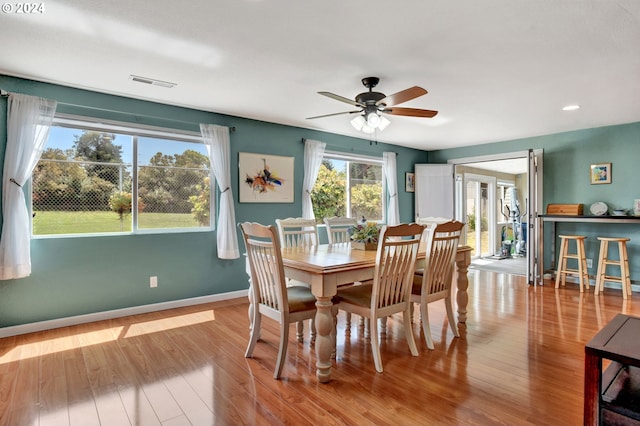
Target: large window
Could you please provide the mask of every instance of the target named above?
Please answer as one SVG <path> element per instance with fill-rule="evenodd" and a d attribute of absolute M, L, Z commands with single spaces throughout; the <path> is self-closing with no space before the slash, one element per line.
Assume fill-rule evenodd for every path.
<path fill-rule="evenodd" d="M 382 160 L 366 157 L 346 156 L 334 153 L 325 153 L 321 167 L 311 196 L 316 219 L 320 224 L 324 217 L 338 216 L 351 217 L 361 220 L 364 218 L 368 221 L 385 221 L 384 204 L 385 193 L 383 183 Z"/>
<path fill-rule="evenodd" d="M 32 232 L 33 236 L 149 232 L 162 232 L 211 229 L 211 178 L 207 150 L 196 134 L 187 134 L 66 119 L 57 117 L 51 129 L 45 149 L 32 175 Z"/>

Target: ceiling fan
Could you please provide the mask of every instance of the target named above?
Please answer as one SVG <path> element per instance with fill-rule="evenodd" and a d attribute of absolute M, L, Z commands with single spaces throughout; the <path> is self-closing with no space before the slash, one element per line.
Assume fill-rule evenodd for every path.
<path fill-rule="evenodd" d="M 398 107 L 394 106 L 427 94 L 427 90 L 417 86 L 409 88 L 388 96 L 379 92 L 375 92 L 372 90 L 379 82 L 379 78 L 375 77 L 366 77 L 362 79 L 362 84 L 369 89 L 369 91 L 358 94 L 354 100 L 328 92 L 317 92 L 320 94 L 328 97 L 360 108 L 359 110 L 342 112 L 310 117 L 307 119 L 314 119 L 345 114 L 360 114 L 350 122 L 358 130 L 368 133 L 373 133 L 376 129 L 383 130 L 390 122 L 381 113 L 393 115 L 430 118 L 435 116 L 439 111 L 412 108 Z"/>

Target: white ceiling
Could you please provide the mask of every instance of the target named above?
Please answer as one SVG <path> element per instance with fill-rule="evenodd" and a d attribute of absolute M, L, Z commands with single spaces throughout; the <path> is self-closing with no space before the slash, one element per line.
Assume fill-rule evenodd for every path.
<path fill-rule="evenodd" d="M 365 89 L 359 80 L 367 76 L 381 77 L 377 90 L 388 95 L 418 84 L 430 93 L 400 106 L 440 110 L 434 119 L 390 116 L 391 126 L 375 136 L 380 141 L 428 150 L 469 145 L 617 124 L 640 121 L 640 0 L 404 0 L 396 3 L 378 0 L 250 0 L 138 1 L 59 0 L 42 2 L 45 12 L 29 14 L 0 13 L 0 38 L 2 46 L 0 73 L 176 105 L 358 137 L 369 138 L 351 128 L 349 114 L 307 121 L 306 117 L 352 110 L 351 106 L 315 93 L 324 90 L 352 99 Z M 131 82 L 130 74 L 178 83 L 170 89 Z M 581 104 L 581 109 L 566 113 L 560 109 L 567 104 Z"/>

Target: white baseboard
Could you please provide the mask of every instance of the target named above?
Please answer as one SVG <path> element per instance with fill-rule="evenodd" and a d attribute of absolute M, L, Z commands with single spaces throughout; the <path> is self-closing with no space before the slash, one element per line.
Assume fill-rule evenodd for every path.
<path fill-rule="evenodd" d="M 112 319 L 127 316 L 152 312 L 182 307 L 246 297 L 248 297 L 248 290 L 242 290 L 233 292 L 212 295 L 152 304 L 88 314 L 56 319 L 2 328 L 0 328 L 0 338 L 30 333 L 98 321 Z"/>

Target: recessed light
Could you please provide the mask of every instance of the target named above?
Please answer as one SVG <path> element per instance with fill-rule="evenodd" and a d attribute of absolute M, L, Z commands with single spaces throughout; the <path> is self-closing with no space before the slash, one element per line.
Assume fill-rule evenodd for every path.
<path fill-rule="evenodd" d="M 564 107 L 561 109 L 564 111 L 571 111 L 575 110 L 580 109 L 580 105 L 568 105 Z"/>

